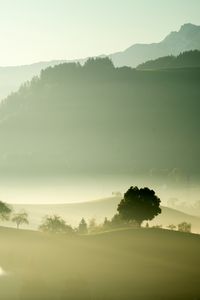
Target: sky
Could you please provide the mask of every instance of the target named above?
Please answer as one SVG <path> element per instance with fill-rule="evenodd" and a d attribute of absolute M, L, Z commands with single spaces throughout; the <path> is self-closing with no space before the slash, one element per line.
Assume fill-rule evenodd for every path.
<path fill-rule="evenodd" d="M 135 43 L 141 43 L 160 42 L 169 32 L 179 30 L 180 26 L 185 23 L 193 23 L 200 26 L 200 0 L 0 0 L 0 38 L 1 36 L 0 66 L 17 65 L 28 64 L 40 61 L 45 61 L 57 59 L 72 59 L 111 53 L 123 50 Z"/>

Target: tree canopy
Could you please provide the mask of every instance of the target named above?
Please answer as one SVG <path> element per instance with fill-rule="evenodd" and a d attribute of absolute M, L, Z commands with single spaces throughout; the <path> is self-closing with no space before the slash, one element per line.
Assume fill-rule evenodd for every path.
<path fill-rule="evenodd" d="M 82 218 L 79 224 L 78 228 L 78 232 L 81 234 L 87 234 L 88 233 L 88 229 L 87 224 L 84 218 Z"/>
<path fill-rule="evenodd" d="M 7 97 L 0 105 L 0 138 L 1 142 L 0 153 L 0 175 L 4 176 L 5 172 L 10 177 L 18 173 L 28 176 L 36 175 L 41 176 L 70 175 L 71 171 L 78 176 L 83 172 L 92 175 L 108 173 L 113 174 L 126 174 L 130 176 L 139 174 L 156 177 L 164 178 L 165 182 L 174 184 L 174 178 L 187 180 L 187 174 L 193 174 L 200 177 L 200 168 L 199 151 L 200 143 L 199 138 L 200 125 L 198 113 L 200 109 L 200 91 L 199 86 L 200 68 L 196 68 L 184 70 L 180 69 L 152 71 L 139 71 L 127 67 L 119 68 L 112 67 L 112 62 L 107 58 L 89 59 L 85 65 L 70 63 L 63 64 L 43 70 L 39 78 L 35 78 L 29 83 L 24 84 L 18 91 Z M 178 174 L 173 173 L 176 169 Z"/>
<path fill-rule="evenodd" d="M 2 221 L 9 220 L 10 215 L 12 211 L 12 208 L 7 204 L 1 201 L 0 202 L 0 218 Z"/>
<path fill-rule="evenodd" d="M 179 224 L 178 225 L 178 231 L 183 232 L 185 232 L 190 233 L 191 231 L 191 223 L 188 223 L 184 221 L 185 222 L 183 222 Z"/>
<path fill-rule="evenodd" d="M 45 217 L 43 222 L 39 228 L 41 231 L 53 233 L 73 233 L 73 230 L 71 226 L 66 224 L 65 220 L 63 220 L 60 216 L 54 215 L 52 216 L 47 216 Z"/>
<path fill-rule="evenodd" d="M 17 227 L 18 229 L 21 224 L 29 224 L 28 217 L 28 216 L 27 212 L 21 212 L 14 214 L 14 215 L 12 219 L 13 222 L 16 223 Z"/>
<path fill-rule="evenodd" d="M 173 55 L 161 57 L 154 60 L 150 60 L 141 64 L 137 67 L 137 69 L 142 70 L 151 70 L 162 69 L 179 68 L 183 68 L 200 67 L 200 51 L 198 50 L 190 50 L 192 51 L 188 51 L 181 53 L 177 56 L 173 56 Z"/>
<path fill-rule="evenodd" d="M 124 197 L 119 204 L 117 209 L 121 218 L 129 222 L 131 221 L 135 221 L 140 225 L 145 220 L 151 220 L 157 215 L 161 213 L 160 203 L 160 199 L 156 196 L 154 191 L 146 187 L 144 188 L 138 188 L 136 185 L 135 187 L 131 186 L 124 195 Z"/>

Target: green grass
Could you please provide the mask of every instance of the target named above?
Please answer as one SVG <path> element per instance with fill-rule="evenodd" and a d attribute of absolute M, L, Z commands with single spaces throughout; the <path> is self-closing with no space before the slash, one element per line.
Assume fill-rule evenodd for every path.
<path fill-rule="evenodd" d="M 43 300 L 88 299 L 111 299 L 134 299 L 138 300 L 149 299 L 200 299 L 200 288 L 199 284 L 200 272 L 200 239 L 199 235 L 181 233 L 158 229 L 125 229 L 93 235 L 67 237 L 63 236 L 53 236 L 31 231 L 10 229 L 0 227 L 0 265 L 8 274 L 0 277 L 0 300 Z"/>

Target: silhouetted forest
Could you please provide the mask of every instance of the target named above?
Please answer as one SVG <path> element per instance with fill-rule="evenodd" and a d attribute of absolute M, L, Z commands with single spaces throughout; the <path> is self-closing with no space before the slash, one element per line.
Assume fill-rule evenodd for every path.
<path fill-rule="evenodd" d="M 174 55 L 169 56 L 161 57 L 157 59 L 148 61 L 138 66 L 137 69 L 142 70 L 164 69 L 179 68 L 188 68 L 192 67 L 192 68 L 196 67 L 200 67 L 200 51 L 198 50 L 193 50 L 191 51 L 184 52 L 176 56 L 172 56 Z"/>
<path fill-rule="evenodd" d="M 62 64 L 42 71 L 40 77 L 24 84 L 17 93 L 14 93 L 4 100 L 0 108 L 0 173 L 5 176 L 10 174 L 20 176 L 26 174 L 52 175 L 61 174 L 92 173 L 111 174 L 150 174 L 151 170 L 171 169 L 176 168 L 185 174 L 199 175 L 200 166 L 199 159 L 200 146 L 199 139 L 200 125 L 199 121 L 200 97 L 199 85 L 200 81 L 200 67 L 151 71 L 142 71 L 127 67 L 115 68 L 108 58 L 89 59 L 84 66 L 74 63 Z"/>

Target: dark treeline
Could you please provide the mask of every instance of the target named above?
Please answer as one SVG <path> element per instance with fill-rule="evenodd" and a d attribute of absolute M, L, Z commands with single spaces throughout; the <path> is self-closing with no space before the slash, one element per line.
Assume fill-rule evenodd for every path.
<path fill-rule="evenodd" d="M 139 70 L 149 70 L 162 69 L 181 68 L 189 68 L 200 67 L 200 51 L 198 50 L 192 50 L 190 51 L 184 52 L 180 54 L 177 56 L 173 56 L 173 55 L 161 57 L 157 59 L 148 61 L 139 65 L 137 68 Z"/>
<path fill-rule="evenodd" d="M 89 59 L 84 66 L 75 63 L 63 64 L 42 71 L 40 78 L 35 78 L 29 83 L 24 84 L 17 93 L 12 94 L 1 103 L 0 114 L 0 137 L 1 141 L 0 156 L 0 174 L 43 174 L 48 175 L 82 173 L 96 173 L 148 174 L 152 168 L 159 170 L 164 168 L 170 170 L 176 168 L 187 174 L 198 174 L 200 169 L 199 160 L 200 145 L 199 140 L 200 122 L 199 124 L 200 98 L 200 69 L 196 68 L 146 72 L 126 67 L 116 68 L 108 58 Z"/>

